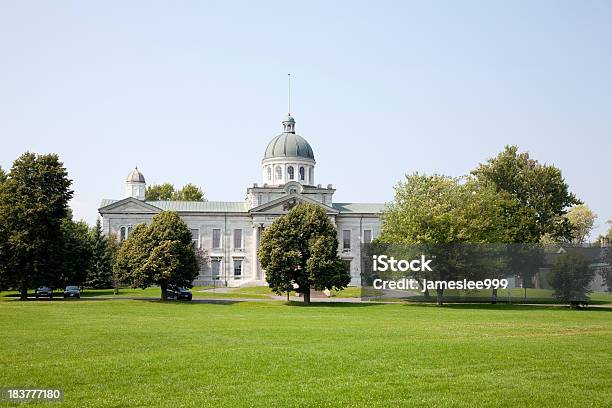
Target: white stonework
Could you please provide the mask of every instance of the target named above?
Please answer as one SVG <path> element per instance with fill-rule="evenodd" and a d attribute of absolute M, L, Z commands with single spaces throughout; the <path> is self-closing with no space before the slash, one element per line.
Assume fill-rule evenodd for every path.
<path fill-rule="evenodd" d="M 263 186 L 254 185 L 247 189 L 246 200 L 239 202 L 221 202 L 217 201 L 195 202 L 165 201 L 143 201 L 146 186 L 144 176 L 136 169 L 128 176 L 126 198 L 119 200 L 103 200 L 99 211 L 103 220 L 103 230 L 106 235 L 115 234 L 119 240 L 126 239 L 134 225 L 151 222 L 153 215 L 165 210 L 176 211 L 192 231 L 195 245 L 206 250 L 211 261 L 201 272 L 194 285 L 212 284 L 214 279 L 218 285 L 236 286 L 265 284 L 265 273 L 258 264 L 257 253 L 261 231 L 297 203 L 315 203 L 324 209 L 338 232 L 339 256 L 350 263 L 351 285 L 360 285 L 361 244 L 367 239 L 376 238 L 380 233 L 380 214 L 385 204 L 345 203 L 333 203 L 334 188 L 330 185 L 324 187 L 314 184 L 314 154 L 305 139 L 295 134 L 295 121 L 290 115 L 283 122 L 284 132 L 270 141 L 262 163 Z M 218 266 L 218 275 L 213 277 L 213 269 Z"/>

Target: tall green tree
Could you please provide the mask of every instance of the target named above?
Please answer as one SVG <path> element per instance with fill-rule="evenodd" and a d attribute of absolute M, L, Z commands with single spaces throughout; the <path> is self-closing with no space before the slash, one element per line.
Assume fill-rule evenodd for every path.
<path fill-rule="evenodd" d="M 498 191 L 502 191 L 512 197 L 513 201 L 508 203 L 510 207 L 506 213 L 506 225 L 514 227 L 508 231 L 511 235 L 511 241 L 518 243 L 538 243 L 544 235 L 549 234 L 552 239 L 569 241 L 574 238 L 574 228 L 568 218 L 564 217 L 569 207 L 582 204 L 569 189 L 559 169 L 553 166 L 540 164 L 537 160 L 532 159 L 527 152 L 519 152 L 517 146 L 506 146 L 505 150 L 476 169 L 472 173 L 478 180 L 493 183 Z"/>
<path fill-rule="evenodd" d="M 431 243 L 440 244 L 466 242 L 475 243 L 508 242 L 509 236 L 503 218 L 506 199 L 503 194 L 498 194 L 491 183 L 470 179 L 465 182 L 461 179 L 440 175 L 427 175 L 415 173 L 406 176 L 405 180 L 395 185 L 395 198 L 382 214 L 382 229 L 380 238 L 382 242 L 412 244 Z"/>
<path fill-rule="evenodd" d="M 0 242 L 0 254 L 3 260 L 1 267 L 4 285 L 18 288 L 22 299 L 27 299 L 27 289 L 55 280 L 62 268 L 62 261 L 59 256 L 62 252 L 62 220 L 68 215 L 68 201 L 72 198 L 71 181 L 63 164 L 55 154 L 39 155 L 27 152 L 22 155 L 14 162 L 5 182 L 0 184 L 0 236 L 4 237 Z"/>
<path fill-rule="evenodd" d="M 305 304 L 310 304 L 310 290 L 339 290 L 347 287 L 350 282 L 350 273 L 347 267 L 337 255 L 338 245 L 336 230 L 323 209 L 317 205 L 311 204 L 298 204 L 286 214 L 276 219 L 269 227 L 264 230 L 258 252 L 259 261 L 266 272 L 266 279 L 271 289 L 278 294 L 292 290 L 302 294 Z"/>
<path fill-rule="evenodd" d="M 114 248 L 109 238 L 103 235 L 100 219 L 98 218 L 95 224 L 89 232 L 89 238 L 91 242 L 91 266 L 86 285 L 93 288 L 108 288 L 113 287 L 113 276 Z"/>
<path fill-rule="evenodd" d="M 187 184 L 180 189 L 176 189 L 171 183 L 164 183 L 147 187 L 145 195 L 145 200 L 150 201 L 168 201 L 172 200 L 181 201 L 206 201 L 204 193 L 201 188 L 198 187 L 191 183 Z"/>
<path fill-rule="evenodd" d="M 415 245 L 421 250 L 426 248 L 429 253 L 436 256 L 436 274 L 435 279 L 442 280 L 465 278 L 461 273 L 466 273 L 470 268 L 457 269 L 453 266 L 461 259 L 465 260 L 472 258 L 465 252 L 475 248 L 464 244 L 501 243 L 509 241 L 508 228 L 504 219 L 504 213 L 509 198 L 503 193 L 498 193 L 491 183 L 470 179 L 466 180 L 439 175 L 425 175 L 416 173 L 408 176 L 395 187 L 395 198 L 382 214 L 381 243 Z M 439 289 L 437 293 L 437 301 L 440 306 L 443 302 L 443 290 Z M 419 277 L 431 279 L 433 277 L 426 275 Z"/>
<path fill-rule="evenodd" d="M 57 287 L 61 287 L 69 285 L 75 285 L 80 286 L 84 284 L 91 272 L 92 263 L 92 248 L 89 227 L 84 221 L 73 221 L 71 216 L 63 219 L 61 225 L 61 237 L 62 247 L 61 266 L 58 274 L 47 284 Z"/>
<path fill-rule="evenodd" d="M 0 290 L 4 290 L 7 284 L 8 284 L 6 275 L 7 273 L 7 263 L 8 251 L 11 251 L 8 247 L 8 238 L 7 234 L 6 227 L 0 223 Z M 0 195 L 2 190 L 2 185 L 6 179 L 6 174 L 0 166 Z"/>
<path fill-rule="evenodd" d="M 174 200 L 185 201 L 205 201 L 204 193 L 201 188 L 198 187 L 193 184 L 189 183 L 184 186 L 178 191 L 176 192 Z"/>
<path fill-rule="evenodd" d="M 151 185 L 146 188 L 145 196 L 145 200 L 150 201 L 165 201 L 174 200 L 175 190 L 174 186 L 170 183 L 164 183 L 162 184 L 157 184 Z"/>
<path fill-rule="evenodd" d="M 182 221 L 176 212 L 165 211 L 154 216 L 151 225 L 140 224 L 134 227 L 128 239 L 123 242 L 118 252 L 115 267 L 120 280 L 129 284 L 133 287 L 145 288 L 154 285 L 159 285 L 161 290 L 161 299 L 166 301 L 166 290 L 169 284 L 180 286 L 191 287 L 193 281 L 198 275 L 200 267 L 197 254 L 192 242 L 191 232 L 187 225 Z"/>

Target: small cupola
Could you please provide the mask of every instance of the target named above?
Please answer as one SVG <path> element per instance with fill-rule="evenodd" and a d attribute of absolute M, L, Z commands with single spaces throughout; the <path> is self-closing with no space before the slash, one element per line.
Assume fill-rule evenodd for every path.
<path fill-rule="evenodd" d="M 145 200 L 146 184 L 144 175 L 140 172 L 136 166 L 134 170 L 127 176 L 126 185 L 126 197 L 130 197 L 135 198 L 139 200 Z"/>
<path fill-rule="evenodd" d="M 295 121 L 293 117 L 289 115 L 288 115 L 286 119 L 282 122 L 283 126 L 283 132 L 286 133 L 290 133 L 295 134 Z"/>

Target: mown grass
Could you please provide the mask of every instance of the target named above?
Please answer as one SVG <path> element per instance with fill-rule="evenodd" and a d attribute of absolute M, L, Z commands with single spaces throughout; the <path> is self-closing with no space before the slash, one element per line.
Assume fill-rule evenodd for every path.
<path fill-rule="evenodd" d="M 139 300 L 79 300 L 67 302 L 5 301 L 0 304 L 0 322 L 3 328 L 0 342 L 1 386 L 58 387 L 65 389 L 65 406 L 78 407 L 227 406 L 360 406 L 512 407 L 609 406 L 612 396 L 612 312 L 606 309 L 573 311 L 568 309 L 520 306 L 456 305 L 439 308 L 431 305 L 319 304 L 304 308 L 300 303 L 266 302 L 212 304 Z"/>
<path fill-rule="evenodd" d="M 160 287 L 153 286 L 145 289 L 135 288 L 121 288 L 118 294 L 114 294 L 114 289 L 85 289 L 81 291 L 81 298 L 109 298 L 120 299 L 141 298 L 160 299 Z M 213 286 L 198 286 L 192 288 L 191 291 L 194 299 L 218 298 L 233 299 L 237 298 L 254 299 L 269 299 L 272 293 L 267 287 L 260 293 L 253 291 L 241 291 L 240 288 L 233 289 L 228 294 L 220 291 L 212 292 Z M 9 300 L 20 297 L 18 291 L 4 291 L 0 293 L 0 300 Z M 63 291 L 54 291 L 54 299 L 61 299 L 63 296 Z M 34 291 L 30 290 L 29 296 L 34 298 Z M 46 298 L 41 298 L 41 300 L 46 300 Z"/>
<path fill-rule="evenodd" d="M 497 297 L 498 302 L 509 303 L 517 303 L 546 304 L 563 303 L 553 297 L 554 291 L 549 289 L 521 288 L 508 289 L 499 289 Z M 444 290 L 444 302 L 490 302 L 492 297 L 492 289 L 484 289 L 482 290 Z M 402 295 L 402 291 L 392 291 L 397 300 L 402 300 L 410 302 L 423 302 L 427 301 L 422 293 L 418 289 L 413 291 L 405 291 L 406 295 Z M 612 293 L 602 292 L 593 292 L 588 295 L 590 304 L 612 304 Z M 388 301 L 393 299 L 384 296 L 384 291 L 377 291 L 371 288 L 364 288 L 361 293 L 372 300 L 383 300 Z M 436 292 L 431 290 L 429 302 L 435 302 Z M 346 288 L 349 290 L 354 288 Z"/>

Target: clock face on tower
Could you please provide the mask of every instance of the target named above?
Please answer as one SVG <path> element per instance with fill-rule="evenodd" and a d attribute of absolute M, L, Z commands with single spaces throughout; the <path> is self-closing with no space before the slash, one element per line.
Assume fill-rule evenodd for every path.
<path fill-rule="evenodd" d="M 292 194 L 298 194 L 302 193 L 303 189 L 303 187 L 300 183 L 293 181 L 286 183 L 284 188 L 287 193 Z"/>

